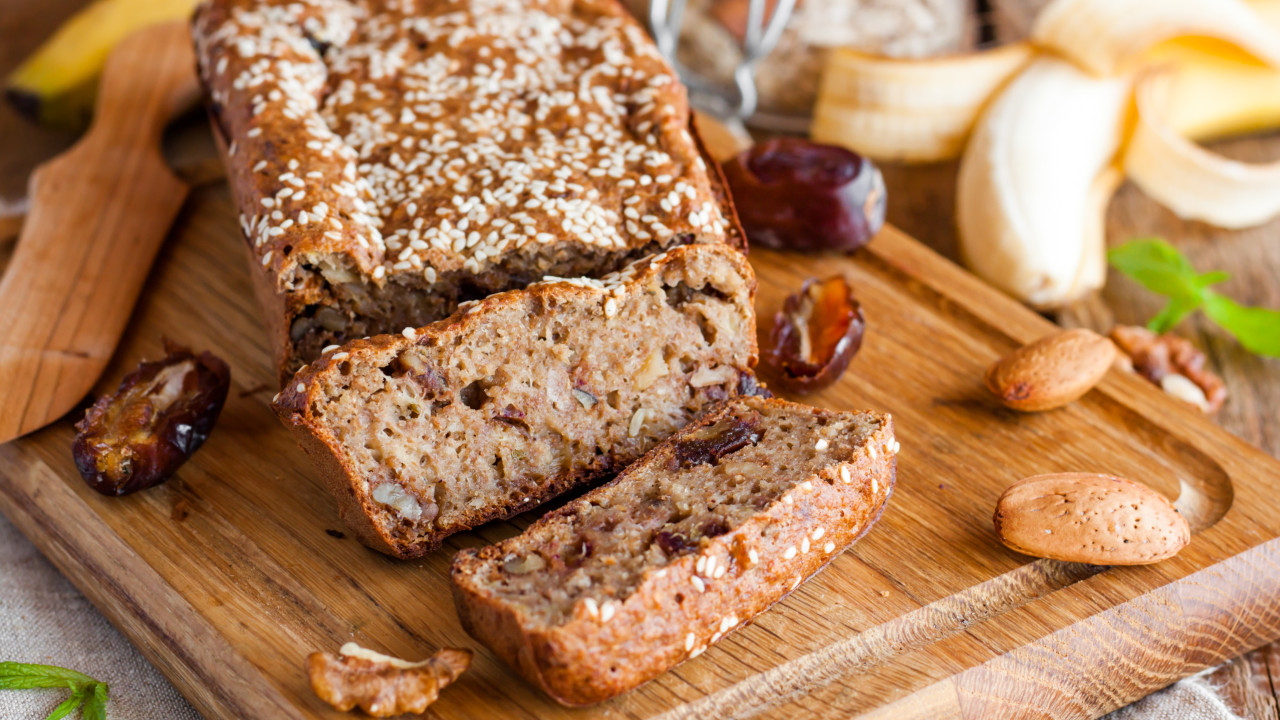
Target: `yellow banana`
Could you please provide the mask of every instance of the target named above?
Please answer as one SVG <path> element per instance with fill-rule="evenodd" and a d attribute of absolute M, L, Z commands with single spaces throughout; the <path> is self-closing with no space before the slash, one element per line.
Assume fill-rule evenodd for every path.
<path fill-rule="evenodd" d="M 1066 57 L 1080 67 L 1102 77 L 1129 69 L 1152 46 L 1162 41 L 1185 36 L 1214 38 L 1231 44 L 1274 67 L 1280 68 L 1280 36 L 1263 23 L 1257 12 L 1242 0 L 1052 0 L 1037 16 L 1031 31 L 1032 43 Z"/>
<path fill-rule="evenodd" d="M 199 0 L 97 0 L 71 18 L 6 80 L 5 95 L 22 112 L 42 123 L 69 128 L 82 128 L 91 117 L 98 79 L 110 50 L 122 39 L 137 29 L 156 23 L 187 18 Z"/>
<path fill-rule="evenodd" d="M 929 162 L 959 157 L 977 116 L 992 94 L 1029 61 L 1033 51 L 1026 43 L 1015 43 L 1001 48 L 960 56 L 922 60 L 899 60 L 843 49 L 828 52 L 811 130 L 812 137 L 821 142 L 837 144 L 875 158 L 916 162 Z"/>

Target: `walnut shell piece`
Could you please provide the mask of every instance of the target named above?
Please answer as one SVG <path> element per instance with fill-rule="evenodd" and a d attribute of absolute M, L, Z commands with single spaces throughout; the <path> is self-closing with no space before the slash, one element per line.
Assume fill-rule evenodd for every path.
<path fill-rule="evenodd" d="M 1207 367 L 1207 356 L 1190 341 L 1170 333 L 1158 334 L 1143 327 L 1118 325 L 1111 330 L 1109 337 L 1129 359 L 1132 369 L 1170 394 L 1198 407 L 1207 414 L 1217 413 L 1227 398 L 1226 386 L 1223 380 Z"/>
<path fill-rule="evenodd" d="M 986 377 L 986 386 L 1006 407 L 1023 412 L 1037 412 L 1059 408 L 1076 400 L 1092 389 L 1105 375 L 1116 358 L 1116 348 L 1110 340 L 1090 330 L 1078 328 L 1054 333 L 1024 346 L 1000 359 L 989 368 Z"/>
<path fill-rule="evenodd" d="M 445 648 L 422 662 L 410 662 L 368 650 L 354 643 L 346 643 L 336 655 L 326 652 L 315 652 L 307 657 L 307 669 L 312 688 L 318 697 L 340 711 L 348 711 L 358 707 L 372 717 L 387 717 L 410 713 L 422 713 L 437 700 L 442 689 L 456 680 L 469 666 L 473 654 L 469 650 Z"/>
<path fill-rule="evenodd" d="M 207 439 L 223 407 L 230 385 L 230 370 L 225 362 L 207 351 L 198 355 L 165 339 L 167 356 L 159 361 L 142 363 L 123 379 L 116 392 L 99 399 L 76 426 L 77 433 L 72 446 L 72 453 L 79 472 L 90 487 L 103 495 L 120 496 L 158 485 L 168 479 Z"/>
<path fill-rule="evenodd" d="M 1032 476 L 1011 485 L 998 500 L 993 519 L 996 532 L 1003 543 L 1017 552 L 1038 557 L 1100 565 L 1135 565 L 1155 563 L 1173 556 L 1189 543 L 1191 534 L 1188 524 L 1168 499 L 1148 486 L 1119 477 L 1101 474 L 1070 472 Z"/>

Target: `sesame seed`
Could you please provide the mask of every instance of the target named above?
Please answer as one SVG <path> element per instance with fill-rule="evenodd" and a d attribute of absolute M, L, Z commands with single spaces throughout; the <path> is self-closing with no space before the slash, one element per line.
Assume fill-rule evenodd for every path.
<path fill-rule="evenodd" d="M 720 579 L 725 575 L 727 571 L 727 567 L 724 565 L 718 565 L 715 570 L 714 577 L 716 579 Z"/>
<path fill-rule="evenodd" d="M 802 577 L 797 575 L 794 579 L 790 589 L 794 591 L 802 581 Z"/>
<path fill-rule="evenodd" d="M 758 552 L 753 548 L 748 550 L 748 557 L 749 563 L 753 565 L 758 563 L 759 559 Z"/>
<path fill-rule="evenodd" d="M 843 483 L 848 484 L 851 482 L 851 475 L 848 466 L 841 466 L 840 471 L 840 478 Z"/>
<path fill-rule="evenodd" d="M 706 650 L 706 646 L 699 646 L 693 650 L 690 654 L 690 659 L 694 658 L 701 654 Z"/>
<path fill-rule="evenodd" d="M 707 556 L 699 556 L 699 557 L 695 564 L 695 571 L 699 574 L 703 574 L 705 570 L 707 563 Z"/>
<path fill-rule="evenodd" d="M 692 650 L 694 646 L 696 639 L 694 633 L 688 633 L 685 640 L 685 651 L 688 652 Z"/>
<path fill-rule="evenodd" d="M 828 449 L 829 445 L 828 441 L 824 438 L 819 438 L 815 444 L 815 449 L 818 451 L 824 451 Z"/>
<path fill-rule="evenodd" d="M 321 354 L 323 355 L 338 349 L 341 346 L 334 344 L 326 346 L 322 349 Z"/>
<path fill-rule="evenodd" d="M 407 339 L 411 341 L 416 340 L 416 332 L 414 328 L 410 327 L 407 327 L 403 329 L 401 334 Z"/>
<path fill-rule="evenodd" d="M 868 455 L 873 459 L 877 458 L 878 454 L 874 446 L 868 445 Z"/>
<path fill-rule="evenodd" d="M 893 445 L 892 452 L 895 455 L 899 453 L 901 446 L 899 441 L 895 440 Z"/>
<path fill-rule="evenodd" d="M 807 554 L 810 549 L 810 542 L 808 537 L 803 537 L 801 543 L 800 548 L 801 554 Z"/>
<path fill-rule="evenodd" d="M 600 611 L 600 618 L 602 622 L 608 622 L 614 616 L 616 609 L 615 603 L 610 602 L 605 602 Z"/>
<path fill-rule="evenodd" d="M 304 393 L 306 389 L 305 384 L 301 382 L 297 384 L 295 389 L 297 393 Z"/>
<path fill-rule="evenodd" d="M 799 487 L 803 490 L 807 492 L 812 491 L 814 488 L 812 481 L 807 480 L 802 482 Z"/>
<path fill-rule="evenodd" d="M 797 554 L 797 550 L 795 546 L 790 546 L 784 551 L 783 555 L 784 559 L 789 560 L 794 558 Z"/>
<path fill-rule="evenodd" d="M 709 576 L 713 576 L 715 572 L 717 562 L 717 558 L 714 556 L 710 556 L 706 558 L 705 569 L 705 575 Z"/>
<path fill-rule="evenodd" d="M 335 353 L 332 357 L 332 360 L 336 361 L 340 361 L 348 357 L 349 354 L 346 352 Z"/>
<path fill-rule="evenodd" d="M 792 496 L 789 494 L 785 494 L 782 498 L 782 502 L 786 504 L 793 504 L 794 502 Z"/>
<path fill-rule="evenodd" d="M 696 576 L 692 576 L 690 579 L 692 584 L 697 591 L 701 593 L 705 591 L 705 584 L 702 579 Z"/>
<path fill-rule="evenodd" d="M 828 541 L 823 547 L 823 552 L 829 554 L 834 551 L 835 547 L 834 542 Z"/>
<path fill-rule="evenodd" d="M 878 483 L 877 479 L 873 477 L 871 480 L 871 488 L 873 493 L 878 493 Z"/>
<path fill-rule="evenodd" d="M 811 534 L 811 536 L 814 541 L 821 539 L 825 533 L 825 529 L 819 525 Z"/>
<path fill-rule="evenodd" d="M 604 305 L 604 312 L 606 317 L 611 318 L 617 313 L 617 304 L 614 298 L 608 298 Z"/>

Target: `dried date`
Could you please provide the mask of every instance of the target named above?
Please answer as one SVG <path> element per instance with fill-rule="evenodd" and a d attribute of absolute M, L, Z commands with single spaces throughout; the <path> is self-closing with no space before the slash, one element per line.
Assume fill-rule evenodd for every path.
<path fill-rule="evenodd" d="M 843 373 L 860 348 L 865 330 L 865 319 L 860 305 L 854 297 L 850 286 L 843 276 L 835 276 L 822 281 L 810 278 L 799 292 L 788 297 L 782 310 L 776 314 L 763 359 L 770 382 L 786 391 L 804 394 L 822 389 L 834 383 Z"/>
<path fill-rule="evenodd" d="M 756 144 L 725 164 L 724 171 L 741 222 L 751 244 L 790 250 L 851 252 L 865 245 L 883 225 L 886 211 L 886 191 L 881 173 L 870 160 L 841 147 L 819 144 L 796 138 L 779 138 Z"/>
<path fill-rule="evenodd" d="M 100 399 L 76 426 L 77 432 L 72 449 L 77 468 L 91 488 L 107 496 L 120 496 L 158 485 L 170 477 L 206 440 L 224 404 L 230 383 L 230 370 L 224 361 L 207 352 L 198 354 L 165 340 L 166 358 L 156 362 L 144 362 L 124 379 L 115 393 Z"/>
<path fill-rule="evenodd" d="M 684 469 L 705 464 L 716 465 L 721 458 L 759 441 L 763 434 L 757 422 L 752 419 L 726 418 L 712 425 L 698 429 L 675 442 L 672 457 L 672 470 Z"/>

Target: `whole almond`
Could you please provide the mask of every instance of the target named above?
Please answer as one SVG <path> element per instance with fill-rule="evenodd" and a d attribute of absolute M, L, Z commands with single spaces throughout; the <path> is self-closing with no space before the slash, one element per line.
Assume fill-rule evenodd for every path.
<path fill-rule="evenodd" d="M 1154 563 L 1176 555 L 1190 540 L 1190 530 L 1185 520 L 1165 497 L 1147 486 L 1114 476 L 1086 473 L 1060 473 L 1029 477 L 1010 486 L 999 499 L 993 519 L 996 531 L 1003 543 L 1015 551 L 1029 555 L 1066 561 L 1103 565 L 1137 565 Z"/>
<path fill-rule="evenodd" d="M 1110 340 L 1090 330 L 1079 328 L 1059 332 L 1026 345 L 1001 359 L 990 367 L 986 376 L 987 388 L 1009 408 L 1026 412 L 1050 410 L 1075 401 L 1098 383 L 1110 368 L 1116 356 L 1116 348 Z"/>

